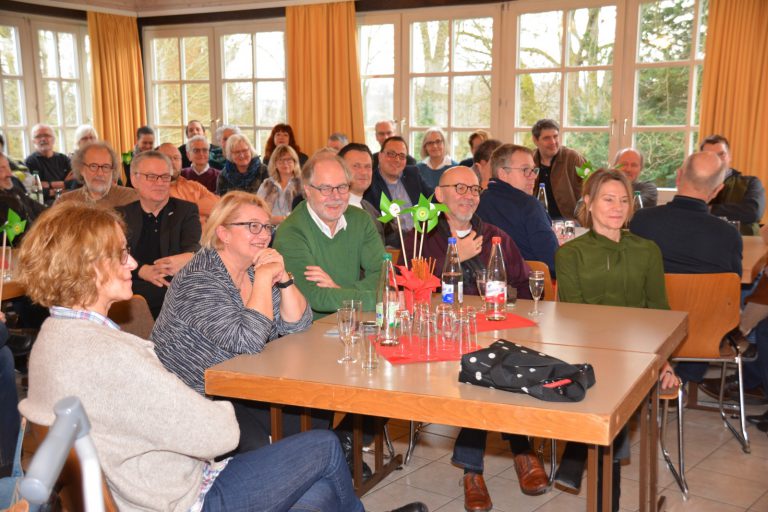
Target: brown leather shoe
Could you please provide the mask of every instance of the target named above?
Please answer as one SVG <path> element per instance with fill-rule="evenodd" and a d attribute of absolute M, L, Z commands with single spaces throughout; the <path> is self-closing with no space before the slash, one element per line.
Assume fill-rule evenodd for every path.
<path fill-rule="evenodd" d="M 474 473 L 465 473 L 463 478 L 465 505 L 466 512 L 489 512 L 493 507 L 490 496 L 488 491 L 482 474 Z"/>
<path fill-rule="evenodd" d="M 531 451 L 527 451 L 514 456 L 515 469 L 518 477 L 521 490 L 525 495 L 536 496 L 545 493 L 549 488 L 549 481 L 538 457 Z"/>

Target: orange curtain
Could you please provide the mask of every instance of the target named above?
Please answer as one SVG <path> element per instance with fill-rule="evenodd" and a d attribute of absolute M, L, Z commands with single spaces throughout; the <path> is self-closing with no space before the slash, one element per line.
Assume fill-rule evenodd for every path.
<path fill-rule="evenodd" d="M 726 136 L 730 142 L 733 162 L 732 166 L 746 174 L 758 176 L 764 184 L 768 185 L 768 110 L 768 94 L 765 89 L 768 82 L 768 4 L 765 0 L 711 0 L 710 4 L 703 76 L 700 117 L 700 138 L 716 133 Z"/>
<path fill-rule="evenodd" d="M 357 57 L 356 26 L 354 3 L 350 1 L 337 3 L 286 7 L 287 68 L 287 104 L 289 119 L 302 149 L 309 154 L 327 145 L 327 137 L 334 132 L 344 132 L 351 141 L 365 142 L 361 88 Z"/>
<path fill-rule="evenodd" d="M 101 138 L 110 142 L 118 153 L 128 151 L 133 147 L 136 129 L 147 123 L 142 59 L 136 18 L 102 13 L 88 12 L 88 22 L 93 68 L 93 99 L 94 125 Z"/>

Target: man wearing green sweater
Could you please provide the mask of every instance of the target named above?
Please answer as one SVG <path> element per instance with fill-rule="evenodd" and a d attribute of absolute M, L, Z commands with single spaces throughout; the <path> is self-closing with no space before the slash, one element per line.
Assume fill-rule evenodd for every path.
<path fill-rule="evenodd" d="M 357 208 L 347 208 L 351 175 L 343 160 L 335 156 L 322 155 L 309 160 L 302 170 L 302 180 L 306 201 L 300 203 L 280 226 L 275 237 L 274 248 L 283 255 L 286 269 L 293 275 L 295 283 L 310 303 L 316 319 L 334 312 L 340 307 L 343 300 L 357 299 L 362 301 L 364 310 L 374 311 L 380 266 L 385 248 L 369 214 Z"/>

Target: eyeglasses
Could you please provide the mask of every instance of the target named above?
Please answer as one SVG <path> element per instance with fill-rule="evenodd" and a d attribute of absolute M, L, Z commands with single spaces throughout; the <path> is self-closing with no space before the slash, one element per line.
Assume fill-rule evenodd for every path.
<path fill-rule="evenodd" d="M 333 192 L 337 192 L 338 194 L 343 195 L 348 193 L 350 188 L 349 184 L 344 184 L 336 186 L 323 185 L 319 186 L 312 185 L 310 184 L 309 186 L 314 189 L 319 191 L 321 195 L 326 196 L 330 196 Z"/>
<path fill-rule="evenodd" d="M 285 158 L 277 160 L 277 164 L 293 165 L 295 162 L 293 158 Z"/>
<path fill-rule="evenodd" d="M 232 155 L 243 155 L 250 154 L 250 150 L 248 149 L 242 149 L 244 150 L 231 151 Z"/>
<path fill-rule="evenodd" d="M 134 174 L 144 177 L 144 179 L 151 183 L 159 181 L 165 183 L 171 182 L 172 177 L 170 174 L 166 174 L 160 175 L 146 173 L 136 172 Z"/>
<path fill-rule="evenodd" d="M 91 172 L 96 173 L 110 174 L 114 168 L 111 164 L 105 164 L 101 165 L 94 163 L 89 164 L 84 164 Z"/>
<path fill-rule="evenodd" d="M 441 139 L 436 139 L 438 140 L 428 141 L 427 141 L 423 144 L 427 147 L 437 145 L 443 145 L 444 143 L 445 142 Z"/>
<path fill-rule="evenodd" d="M 251 234 L 257 235 L 261 233 L 265 228 L 267 230 L 268 234 L 272 235 L 276 228 L 276 226 L 253 221 L 246 221 L 244 222 L 236 222 L 225 224 L 231 226 L 247 226 Z"/>
<path fill-rule="evenodd" d="M 399 153 L 392 151 L 385 151 L 384 153 L 388 158 L 395 159 L 402 161 L 405 161 L 407 158 L 407 154 L 403 153 Z"/>
<path fill-rule="evenodd" d="M 33 138 L 37 140 L 42 139 L 51 139 L 55 136 L 52 134 L 38 134 L 33 137 Z"/>
<path fill-rule="evenodd" d="M 126 265 L 128 262 L 131 255 L 128 247 L 124 247 L 121 252 L 120 259 L 120 261 L 119 259 L 121 265 Z"/>
<path fill-rule="evenodd" d="M 193 148 L 192 147 L 191 152 L 197 154 L 205 153 L 209 153 L 209 148 Z"/>
<path fill-rule="evenodd" d="M 465 195 L 468 191 L 474 196 L 479 196 L 479 195 L 483 188 L 478 185 L 469 185 L 461 183 L 453 184 L 439 185 L 440 188 L 453 187 L 459 195 Z"/>
<path fill-rule="evenodd" d="M 521 167 L 516 167 L 502 166 L 502 169 L 507 170 L 521 170 L 525 177 L 538 176 L 540 170 L 539 168 Z"/>

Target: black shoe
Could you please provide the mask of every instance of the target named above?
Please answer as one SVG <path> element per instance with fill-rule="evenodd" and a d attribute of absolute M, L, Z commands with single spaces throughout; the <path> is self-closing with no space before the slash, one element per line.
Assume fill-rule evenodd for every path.
<path fill-rule="evenodd" d="M 420 502 L 413 502 L 399 508 L 395 509 L 389 512 L 429 512 L 428 507 L 424 503 Z"/>
<path fill-rule="evenodd" d="M 560 465 L 558 467 L 555 476 L 555 482 L 560 486 L 574 492 L 579 492 L 580 490 L 586 459 L 586 446 L 579 443 L 568 443 L 561 459 Z"/>
<path fill-rule="evenodd" d="M 757 428 L 761 431 L 764 432 L 768 432 L 768 421 L 762 421 L 757 424 Z"/>
<path fill-rule="evenodd" d="M 758 357 L 758 352 L 756 344 L 750 343 L 747 347 L 741 354 L 742 360 L 747 361 L 753 361 Z"/>
<path fill-rule="evenodd" d="M 354 476 L 353 445 L 352 436 L 350 432 L 335 430 L 334 431 L 339 440 L 347 463 L 350 471 L 350 474 Z M 370 479 L 373 473 L 370 467 L 363 461 L 362 465 L 363 479 L 364 481 Z"/>
<path fill-rule="evenodd" d="M 756 425 L 762 422 L 768 421 L 768 411 L 766 411 L 766 412 L 760 415 L 747 415 L 746 418 L 747 421 Z"/>
<path fill-rule="evenodd" d="M 768 403 L 768 400 L 760 388 L 744 389 L 744 394 L 745 404 L 750 405 L 760 405 Z M 699 389 L 714 399 L 719 399 L 720 387 L 720 379 L 716 378 L 704 379 L 699 385 Z M 724 400 L 728 400 L 738 402 L 739 398 L 739 391 L 737 382 L 735 376 L 729 376 L 726 380 L 724 396 Z"/>

